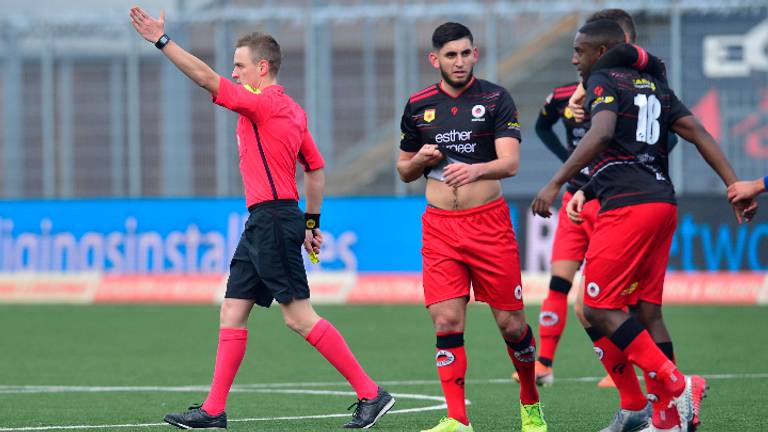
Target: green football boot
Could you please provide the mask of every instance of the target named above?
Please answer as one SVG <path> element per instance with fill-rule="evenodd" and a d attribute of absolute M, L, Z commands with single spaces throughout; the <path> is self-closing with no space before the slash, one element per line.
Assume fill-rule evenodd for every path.
<path fill-rule="evenodd" d="M 440 421 L 435 427 L 425 430 L 420 431 L 422 432 L 474 432 L 471 425 L 465 425 L 457 420 L 452 418 L 444 417 Z"/>
<path fill-rule="evenodd" d="M 525 405 L 521 404 L 521 408 L 522 432 L 547 432 L 547 426 L 541 407 L 541 402 L 529 405 Z"/>

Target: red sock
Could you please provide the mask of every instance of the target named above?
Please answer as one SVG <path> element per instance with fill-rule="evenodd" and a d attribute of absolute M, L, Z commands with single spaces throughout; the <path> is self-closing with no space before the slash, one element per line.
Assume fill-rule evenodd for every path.
<path fill-rule="evenodd" d="M 566 323 L 568 311 L 567 294 L 550 288 L 547 296 L 542 305 L 541 312 L 539 316 L 539 331 L 540 337 L 539 360 L 547 366 L 551 366 L 554 360 L 557 347 L 560 338 L 564 330 Z"/>
<path fill-rule="evenodd" d="M 467 366 L 467 359 L 464 346 L 463 333 L 437 333 L 437 340 L 436 366 L 448 409 L 448 416 L 466 425 L 469 425 L 465 402 L 465 378 Z"/>
<path fill-rule="evenodd" d="M 668 402 L 672 397 L 681 394 L 685 387 L 685 380 L 672 361 L 668 359 L 655 343 L 648 332 L 633 318 L 628 318 L 610 337 L 611 341 L 624 352 L 627 357 L 651 377 L 662 385 L 658 396 L 661 402 Z"/>
<path fill-rule="evenodd" d="M 669 407 L 668 399 L 663 402 L 659 395 L 665 392 L 664 386 L 656 379 L 651 378 L 648 373 L 644 373 L 648 398 L 652 402 L 653 412 L 652 422 L 654 427 L 661 429 L 671 429 L 679 425 L 680 421 L 676 406 Z"/>
<path fill-rule="evenodd" d="M 620 405 L 622 409 L 635 411 L 643 409 L 647 405 L 647 400 L 642 390 L 633 365 L 622 351 L 617 348 L 607 337 L 600 337 L 594 344 L 595 350 L 599 357 L 602 364 L 615 383 L 620 396 Z"/>
<path fill-rule="evenodd" d="M 320 319 L 305 338 L 330 363 L 346 378 L 357 394 L 358 399 L 375 399 L 378 392 L 378 386 L 365 372 L 349 348 L 343 337 L 333 325 L 324 319 Z"/>
<path fill-rule="evenodd" d="M 526 331 L 521 340 L 515 341 L 506 341 L 508 354 L 512 360 L 520 380 L 520 400 L 523 405 L 530 405 L 539 401 L 539 396 L 535 380 L 535 366 L 536 342 L 531 329 L 528 325 Z"/>
<path fill-rule="evenodd" d="M 208 414 L 215 416 L 220 414 L 225 410 L 227 397 L 238 370 L 246 351 L 248 330 L 244 328 L 221 328 L 219 334 L 219 341 L 213 378 L 209 394 L 202 407 Z"/>
<path fill-rule="evenodd" d="M 662 405 L 659 401 L 658 393 L 664 393 L 664 388 L 657 380 L 653 379 L 645 372 L 646 387 L 648 395 L 648 399 L 652 401 L 653 407 L 653 413 L 652 422 L 654 426 L 660 429 L 671 429 L 678 425 L 680 421 L 676 407 L 668 407 L 668 405 Z M 671 342 L 656 343 L 656 344 L 669 360 L 675 362 L 673 347 Z"/>

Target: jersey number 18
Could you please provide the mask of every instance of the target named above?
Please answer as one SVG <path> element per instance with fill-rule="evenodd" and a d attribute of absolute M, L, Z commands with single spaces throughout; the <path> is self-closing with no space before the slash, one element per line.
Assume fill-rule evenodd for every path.
<path fill-rule="evenodd" d="M 654 94 L 649 95 L 639 94 L 634 97 L 634 103 L 638 108 L 638 118 L 636 134 L 636 141 L 646 143 L 652 145 L 657 143 L 660 135 L 660 125 L 658 119 L 661 113 L 661 104 Z"/>

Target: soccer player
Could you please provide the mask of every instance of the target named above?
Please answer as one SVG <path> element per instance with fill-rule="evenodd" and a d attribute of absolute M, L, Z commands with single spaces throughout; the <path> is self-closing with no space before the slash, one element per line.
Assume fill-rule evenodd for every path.
<path fill-rule="evenodd" d="M 442 80 L 412 95 L 406 105 L 401 124 L 400 154 L 397 169 L 402 180 L 409 183 L 425 175 L 427 207 L 422 219 L 423 239 L 423 281 L 426 305 L 436 332 L 436 365 L 448 409 L 448 416 L 428 432 L 464 432 L 473 430 L 467 415 L 464 396 L 467 361 L 464 345 L 464 329 L 471 284 L 476 299 L 488 303 L 506 345 L 508 354 L 520 376 L 520 405 L 523 432 L 542 432 L 547 430 L 534 378 L 535 338 L 524 316 L 519 254 L 507 204 L 502 197 L 500 179 L 515 175 L 519 165 L 520 130 L 515 105 L 507 91 L 500 86 L 474 77 L 472 72 L 479 55 L 470 30 L 462 24 L 448 22 L 437 27 L 433 33 L 429 62 L 440 72 Z"/>
<path fill-rule="evenodd" d="M 585 315 L 595 332 L 606 338 L 606 346 L 620 351 L 634 364 L 644 371 L 649 398 L 653 403 L 652 423 L 647 430 L 678 431 L 696 427 L 699 422 L 699 404 L 706 391 L 706 380 L 697 376 L 683 376 L 676 366 L 671 339 L 661 314 L 663 282 L 677 216 L 674 191 L 668 173 L 668 154 L 667 131 L 671 130 L 692 143 L 728 186 L 738 179 L 714 140 L 662 80 L 629 68 L 616 68 L 592 71 L 594 64 L 609 49 L 624 41 L 622 29 L 611 20 L 599 20 L 581 27 L 575 38 L 573 61 L 587 85 L 587 105 L 592 126 L 576 149 L 554 177 L 538 194 L 532 205 L 533 213 L 550 217 L 549 208 L 563 183 L 592 161 L 591 180 L 569 204 L 592 194 L 600 200 L 601 208 L 587 252 L 585 274 L 586 282 Z M 637 302 L 636 316 L 624 312 L 625 307 Z M 754 206 L 734 206 L 738 215 Z"/>
<path fill-rule="evenodd" d="M 730 203 L 735 203 L 741 201 L 747 201 L 755 199 L 760 194 L 765 192 L 768 188 L 768 175 L 762 178 L 758 178 L 750 181 L 739 181 L 732 184 L 728 187 L 727 193 Z"/>
<path fill-rule="evenodd" d="M 588 181 L 587 168 L 568 181 L 566 192 L 563 197 L 551 260 L 552 264 L 552 275 L 549 292 L 543 303 L 539 319 L 540 353 L 535 367 L 537 383 L 541 385 L 551 385 L 554 381 L 553 363 L 557 345 L 566 325 L 567 315 L 567 296 L 571 288 L 574 277 L 584 258 L 600 205 L 595 201 L 591 201 L 584 206 L 578 223 L 572 222 L 566 212 L 566 205 L 576 191 Z M 593 341 L 597 352 L 602 354 L 599 359 L 609 374 L 597 383 L 601 387 L 615 387 L 613 376 L 620 384 L 621 407 L 605 432 L 637 429 L 646 423 L 651 409 L 646 400 L 633 369 L 627 366 L 626 357 L 606 354 L 590 330 L 590 325 L 583 315 L 583 285 L 578 292 L 575 308 L 577 317 Z M 570 83 L 554 89 L 539 115 L 536 125 L 537 135 L 557 157 L 564 162 L 589 128 L 589 118 L 576 119 L 573 111 L 568 105 L 569 99 L 582 84 Z M 648 70 L 658 78 L 666 78 L 662 62 L 639 47 L 629 44 L 635 42 L 636 30 L 632 16 L 622 9 L 604 9 L 593 14 L 587 18 L 587 23 L 602 19 L 609 19 L 616 22 L 622 29 L 627 43 L 614 48 L 595 65 L 596 69 L 618 65 L 625 65 L 641 70 Z M 566 146 L 562 145 L 552 128 L 557 121 L 562 121 L 566 131 Z M 670 133 L 670 149 L 677 141 L 676 135 Z"/>
<path fill-rule="evenodd" d="M 583 212 L 583 223 L 577 224 L 570 221 L 565 212 L 565 205 L 578 190 L 589 181 L 587 168 L 568 181 L 564 194 L 551 256 L 551 277 L 547 296 L 543 302 L 539 319 L 539 357 L 535 364 L 535 372 L 537 385 L 552 385 L 554 381 L 553 364 L 557 347 L 567 321 L 568 297 L 575 275 L 583 260 L 599 206 L 595 201 L 587 203 Z M 577 122 L 567 102 L 579 84 L 575 82 L 556 87 L 547 97 L 544 106 L 540 112 L 535 127 L 536 134 L 552 153 L 564 162 L 589 128 L 589 119 Z M 565 146 L 552 129 L 558 121 L 562 122 L 565 129 Z M 577 317 L 583 321 L 579 306 L 577 307 Z M 518 380 L 518 375 L 514 374 L 513 379 Z M 588 323 L 584 320 L 584 326 L 589 327 Z"/>
<path fill-rule="evenodd" d="M 276 82 L 282 58 L 280 47 L 270 35 L 255 33 L 242 37 L 236 44 L 232 77 L 238 85 L 219 75 L 203 62 L 170 40 L 164 32 L 164 13 L 156 20 L 139 7 L 130 10 L 131 21 L 138 34 L 161 50 L 169 60 L 194 82 L 210 92 L 214 103 L 238 113 L 237 140 L 247 204 L 250 214 L 231 262 L 225 298 L 221 307 L 219 341 L 211 389 L 204 403 L 185 412 L 166 415 L 165 421 L 182 429 L 227 428 L 225 408 L 228 394 L 245 353 L 248 334 L 247 321 L 254 304 L 268 308 L 274 299 L 279 303 L 286 325 L 306 339 L 346 378 L 357 394 L 358 402 L 351 421 L 345 424 L 344 428 L 370 428 L 393 406 L 395 400 L 369 377 L 357 361 L 339 332 L 326 320 L 317 315 L 309 300 L 310 294 L 301 252 L 302 244 L 309 253 L 318 253 L 323 238 L 319 230 L 320 210 L 324 185 L 324 162 L 307 127 L 307 118 L 302 108 L 291 99 Z M 295 174 L 297 160 L 305 170 L 306 214 L 299 209 Z"/>

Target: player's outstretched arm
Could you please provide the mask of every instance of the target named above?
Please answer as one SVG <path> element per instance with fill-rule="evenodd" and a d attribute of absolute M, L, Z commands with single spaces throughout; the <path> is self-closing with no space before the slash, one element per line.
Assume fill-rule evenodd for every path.
<path fill-rule="evenodd" d="M 597 113 L 592 119 L 591 127 L 574 151 L 546 186 L 539 191 L 532 204 L 532 213 L 544 217 L 551 217 L 550 208 L 563 184 L 596 158 L 613 137 L 615 129 L 617 115 L 614 111 L 604 110 Z"/>
<path fill-rule="evenodd" d="M 646 72 L 660 80 L 667 82 L 666 67 L 661 59 L 649 53 L 640 46 L 626 43 L 615 46 L 607 51 L 595 64 L 592 68 L 592 72 L 602 69 L 608 69 L 618 67 L 624 67 L 633 68 L 639 71 Z"/>
<path fill-rule="evenodd" d="M 678 119 L 672 126 L 672 130 L 682 138 L 694 144 L 699 152 L 705 160 L 713 169 L 718 175 L 726 186 L 729 186 L 738 180 L 737 176 L 717 143 L 714 139 L 699 122 L 693 115 L 687 115 Z M 741 223 L 743 219 L 750 220 L 754 215 L 758 205 L 751 199 L 737 202 L 733 204 L 737 219 Z"/>
<path fill-rule="evenodd" d="M 677 120 L 672 126 L 672 130 L 681 137 L 695 145 L 698 151 L 706 161 L 720 177 L 726 186 L 728 186 L 738 180 L 736 175 L 719 146 L 714 139 L 699 122 L 693 115 L 688 115 Z"/>
<path fill-rule="evenodd" d="M 208 90 L 213 94 L 218 93 L 219 79 L 219 75 L 204 62 L 188 52 L 172 41 L 169 41 L 162 49 L 162 51 L 174 65 L 198 85 Z M 152 43 L 156 43 L 164 34 L 165 13 L 161 12 L 159 19 L 152 18 L 146 11 L 138 7 L 132 7 L 129 14 L 132 24 L 138 34 L 146 40 Z"/>

